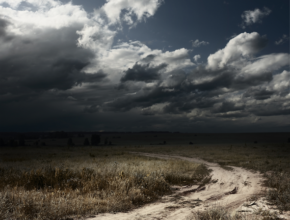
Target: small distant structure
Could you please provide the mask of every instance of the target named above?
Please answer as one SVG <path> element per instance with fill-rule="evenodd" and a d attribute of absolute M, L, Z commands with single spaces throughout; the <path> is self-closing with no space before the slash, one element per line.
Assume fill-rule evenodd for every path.
<path fill-rule="evenodd" d="M 253 142 L 256 144 L 259 142 L 255 141 Z"/>
<path fill-rule="evenodd" d="M 166 145 L 166 141 L 164 141 L 163 144 Z"/>
<path fill-rule="evenodd" d="M 290 143 L 290 138 L 288 138 L 288 143 Z"/>
<path fill-rule="evenodd" d="M 189 145 L 193 145 L 193 143 L 191 142 L 189 142 Z"/>

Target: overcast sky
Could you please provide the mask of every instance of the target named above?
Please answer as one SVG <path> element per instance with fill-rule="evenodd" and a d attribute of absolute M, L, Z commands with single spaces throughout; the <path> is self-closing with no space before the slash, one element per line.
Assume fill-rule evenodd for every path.
<path fill-rule="evenodd" d="M 290 132 L 289 10 L 289 0 L 205 0 L 199 1 L 175 0 L 0 0 L 0 131 L 150 131 L 214 132 Z"/>

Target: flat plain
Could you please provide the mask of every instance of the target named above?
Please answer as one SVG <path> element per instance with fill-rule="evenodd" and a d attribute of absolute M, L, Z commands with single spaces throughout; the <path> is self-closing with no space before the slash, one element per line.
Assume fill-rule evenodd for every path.
<path fill-rule="evenodd" d="M 96 219 L 237 219 L 289 219 L 290 203 L 290 143 L 288 143 L 289 133 L 259 134 L 193 134 L 171 133 L 105 133 L 100 135 L 101 139 L 99 146 L 82 146 L 85 138 L 90 138 L 89 133 L 82 136 L 71 136 L 74 146 L 67 146 L 68 138 L 48 138 L 26 139 L 26 146 L 18 147 L 1 147 L 0 160 L 0 219 L 75 219 L 79 218 Z M 104 145 L 106 139 L 110 145 Z"/>

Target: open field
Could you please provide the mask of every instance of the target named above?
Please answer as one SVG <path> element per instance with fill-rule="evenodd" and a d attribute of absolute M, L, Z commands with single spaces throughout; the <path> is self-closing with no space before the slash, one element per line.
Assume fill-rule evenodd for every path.
<path fill-rule="evenodd" d="M 204 166 L 198 164 L 180 160 L 164 160 L 132 155 L 116 149 L 86 148 L 23 148 L 16 149 L 1 148 L 0 179 L 0 219 L 64 219 L 68 217 L 83 217 L 105 212 L 116 212 L 127 211 L 147 203 L 153 202 L 162 196 L 172 192 L 170 185 L 193 184 L 203 184 L 207 179 L 209 172 Z"/>
<path fill-rule="evenodd" d="M 0 219 L 61 219 L 96 216 L 95 219 L 123 219 L 128 219 L 125 213 L 150 212 L 146 207 L 165 210 L 173 215 L 173 219 L 177 219 L 184 205 L 168 205 L 166 198 L 184 191 L 183 185 L 189 190 L 193 190 L 185 201 L 179 199 L 185 196 L 177 196 L 174 203 L 190 202 L 186 207 L 193 211 L 186 219 L 280 219 L 289 219 L 290 203 L 290 145 L 287 141 L 290 135 L 286 133 L 269 135 L 265 134 L 255 135 L 251 134 L 229 135 L 203 134 L 155 134 L 105 134 L 101 136 L 100 146 L 88 147 L 81 146 L 87 136 L 81 137 L 72 137 L 75 146 L 66 146 L 68 139 L 47 138 L 26 140 L 26 147 L 1 147 L 0 158 Z M 223 178 L 224 188 L 217 193 L 223 193 L 239 182 L 230 181 L 231 173 L 244 172 L 249 176 L 261 179 L 263 191 L 251 192 L 251 198 L 246 201 L 250 204 L 266 205 L 268 209 L 256 209 L 254 214 L 246 215 L 239 213 L 235 217 L 230 209 L 223 204 L 205 209 L 201 209 L 205 204 L 207 193 L 222 183 L 215 180 L 220 168 L 227 177 Z M 253 182 L 246 179 L 242 182 L 244 188 L 259 189 L 252 186 Z M 193 191 L 205 184 L 206 190 L 198 193 Z M 45 142 L 47 146 L 33 146 L 36 141 L 40 143 Z M 235 196 L 239 197 L 243 192 L 241 185 Z M 201 201 L 196 206 L 196 196 L 200 197 Z M 107 146 L 103 144 L 106 139 L 112 144 Z M 136 219 L 151 219 L 147 217 L 137 216 Z M 199 165 L 212 163 L 217 165 L 211 166 Z M 102 214 L 100 213 L 120 213 L 118 214 Z M 196 160 L 197 157 L 205 161 Z M 224 200 L 218 198 L 216 202 Z M 160 154 L 167 156 L 161 158 Z M 213 174 L 213 179 L 208 178 Z"/>
<path fill-rule="evenodd" d="M 102 214 L 91 220 L 99 220 L 97 219 L 108 220 L 143 219 L 166 219 L 170 220 L 181 219 L 195 219 L 198 217 L 205 216 L 205 219 L 251 219 L 261 219 L 254 212 L 255 210 L 250 207 L 246 209 L 242 206 L 245 202 L 248 203 L 251 198 L 262 194 L 262 189 L 261 184 L 263 180 L 261 174 L 253 173 L 242 168 L 233 167 L 230 171 L 221 167 L 217 164 L 208 162 L 200 159 L 178 156 L 169 156 L 165 154 L 143 153 L 135 153 L 136 154 L 141 154 L 142 156 L 153 157 L 163 159 L 170 159 L 174 158 L 192 162 L 205 164 L 208 168 L 212 170 L 211 177 L 212 175 L 211 181 L 202 187 L 200 186 L 189 185 L 181 187 L 182 188 L 176 187 L 175 193 L 168 196 L 164 196 L 160 202 L 148 205 L 137 209 L 129 213 L 121 213 L 117 215 L 107 214 Z M 252 212 L 249 214 L 245 215 L 240 212 Z M 212 206 L 215 210 L 210 210 Z M 251 200 L 250 204 L 254 202 Z M 212 216 L 212 218 L 207 217 Z"/>

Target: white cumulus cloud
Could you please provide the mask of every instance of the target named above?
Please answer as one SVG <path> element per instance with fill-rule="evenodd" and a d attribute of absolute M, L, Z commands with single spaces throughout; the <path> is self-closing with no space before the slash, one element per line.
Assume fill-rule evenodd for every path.
<path fill-rule="evenodd" d="M 35 3 L 36 11 L 26 7 L 26 10 L 18 10 L 13 8 L 18 5 L 12 4 L 9 0 L 8 2 L 11 7 L 4 7 L 0 5 L 1 17 L 7 19 L 13 24 L 8 27 L 8 32 L 18 35 L 36 35 L 40 28 L 42 30 L 50 28 L 55 29 L 60 29 L 65 27 L 69 27 L 75 25 L 81 25 L 89 21 L 86 11 L 80 6 L 73 5 L 70 3 L 65 4 L 61 4 L 57 2 L 54 4 L 45 4 L 41 5 L 39 0 L 39 2 L 35 0 L 38 4 Z M 51 2 L 50 0 L 46 2 Z M 31 2 L 34 3 L 34 1 Z"/>
<path fill-rule="evenodd" d="M 267 40 L 265 37 L 261 36 L 256 32 L 250 33 L 244 33 L 240 34 L 234 38 L 230 40 L 224 49 L 219 50 L 215 53 L 210 55 L 208 58 L 208 68 L 215 69 L 224 67 L 228 65 L 235 66 L 244 66 L 246 61 L 259 51 L 266 46 Z"/>
<path fill-rule="evenodd" d="M 161 0 L 111 0 L 107 0 L 107 3 L 101 8 L 105 13 L 108 19 L 110 24 L 114 24 L 122 22 L 121 21 L 121 14 L 125 11 L 124 19 L 129 25 L 133 25 L 132 17 L 135 16 L 137 17 L 137 21 L 139 22 L 154 15 L 159 7 L 163 1 Z"/>
<path fill-rule="evenodd" d="M 59 6 L 57 5 L 61 5 L 61 3 L 60 1 L 50 0 L 0 0 L 0 4 L 6 3 L 7 4 L 12 8 L 14 9 L 18 9 L 22 3 L 26 3 L 27 6 L 25 7 L 29 7 L 30 6 L 39 8 L 44 9 Z"/>
<path fill-rule="evenodd" d="M 290 55 L 286 53 L 280 53 L 278 54 L 270 54 L 259 57 L 250 64 L 245 66 L 246 67 L 242 68 L 242 72 L 248 74 L 262 74 L 268 72 L 274 72 L 285 66 L 289 65 Z"/>

